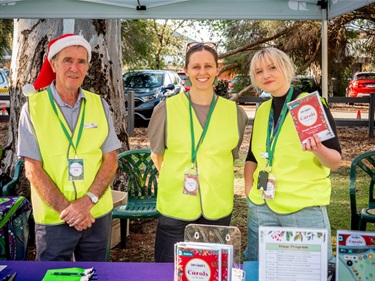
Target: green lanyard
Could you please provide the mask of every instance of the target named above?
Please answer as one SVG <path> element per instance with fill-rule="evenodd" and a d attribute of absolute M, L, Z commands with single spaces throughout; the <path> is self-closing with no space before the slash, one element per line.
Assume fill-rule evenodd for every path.
<path fill-rule="evenodd" d="M 77 150 L 82 134 L 84 125 L 85 109 L 86 100 L 84 98 L 81 106 L 83 111 L 82 113 L 81 120 L 79 128 L 78 135 L 76 143 L 76 145 L 73 144 L 73 140 L 71 134 L 70 134 L 61 120 L 58 114 L 58 112 L 55 103 L 53 99 L 52 94 L 50 87 L 48 87 L 47 91 L 51 105 L 60 123 L 62 129 L 66 137 L 70 143 L 74 150 L 77 155 Z"/>
<path fill-rule="evenodd" d="M 277 122 L 274 129 L 273 128 L 274 118 L 274 114 L 272 106 L 271 107 L 268 124 L 267 137 L 267 141 L 266 143 L 269 165 L 272 169 L 273 159 L 273 157 L 277 140 L 282 126 L 286 116 L 288 112 L 288 108 L 287 103 L 290 102 L 293 92 L 293 87 L 291 87 L 288 93 L 281 112 Z M 271 131 L 272 133 L 272 138 L 271 135 Z"/>
<path fill-rule="evenodd" d="M 216 102 L 216 96 L 214 93 L 213 95 L 206 122 L 201 136 L 196 147 L 195 146 L 194 126 L 193 123 L 192 104 L 190 96 L 190 92 L 188 92 L 189 107 L 190 121 L 191 139 L 192 149 L 192 153 L 191 160 L 192 158 L 192 163 L 195 163 L 198 150 L 204 139 L 207 132 L 210 121 Z"/>

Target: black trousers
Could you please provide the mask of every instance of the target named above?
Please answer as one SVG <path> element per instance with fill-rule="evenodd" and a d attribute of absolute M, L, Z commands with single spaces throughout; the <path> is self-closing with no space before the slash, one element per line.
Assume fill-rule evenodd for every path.
<path fill-rule="evenodd" d="M 209 220 L 203 217 L 201 217 L 194 221 L 187 221 L 170 218 L 162 215 L 159 216 L 156 233 L 155 246 L 155 262 L 167 262 L 174 263 L 174 244 L 178 242 L 184 242 L 184 235 L 185 227 L 189 224 L 201 224 L 212 225 L 229 226 L 231 219 L 231 213 L 230 215 L 221 219 L 217 220 Z"/>
<path fill-rule="evenodd" d="M 108 248 L 108 242 L 110 238 L 112 217 L 111 212 L 106 215 L 96 219 L 92 227 L 82 231 L 78 231 L 74 228 L 65 223 L 57 225 L 47 225 L 35 224 L 35 231 L 36 255 L 36 260 L 47 261 L 71 261 L 74 253 L 75 259 L 77 261 L 106 261 L 106 255 Z"/>

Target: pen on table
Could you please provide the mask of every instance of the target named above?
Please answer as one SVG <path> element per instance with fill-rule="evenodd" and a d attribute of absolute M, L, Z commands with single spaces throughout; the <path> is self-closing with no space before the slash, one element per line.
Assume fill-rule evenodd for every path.
<path fill-rule="evenodd" d="M 18 273 L 15 272 L 8 280 L 8 281 L 12 281 L 15 280 L 16 274 Z"/>
<path fill-rule="evenodd" d="M 69 276 L 83 276 L 87 275 L 85 273 L 69 272 L 53 272 L 50 274 L 54 275 Z"/>
<path fill-rule="evenodd" d="M 2 279 L 2 281 L 13 281 L 15 279 L 16 273 L 16 272 L 11 275 L 9 274 Z"/>

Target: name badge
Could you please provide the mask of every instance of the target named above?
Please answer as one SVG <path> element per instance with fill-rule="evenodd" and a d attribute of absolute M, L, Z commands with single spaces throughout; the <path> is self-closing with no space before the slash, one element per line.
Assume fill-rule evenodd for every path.
<path fill-rule="evenodd" d="M 82 159 L 69 159 L 68 162 L 68 179 L 71 181 L 77 181 L 84 180 L 84 160 Z"/>
<path fill-rule="evenodd" d="M 186 168 L 184 174 L 184 179 L 183 194 L 189 195 L 196 196 L 198 191 L 199 182 L 197 170 L 193 167 L 188 167 L 190 168 Z"/>
<path fill-rule="evenodd" d="M 84 123 L 84 128 L 98 128 L 98 125 L 95 123 L 86 123 L 85 125 Z"/>
<path fill-rule="evenodd" d="M 274 200 L 275 196 L 276 188 L 276 181 L 275 177 L 271 174 L 268 175 L 268 176 L 266 189 L 262 190 L 262 198 L 268 200 Z"/>

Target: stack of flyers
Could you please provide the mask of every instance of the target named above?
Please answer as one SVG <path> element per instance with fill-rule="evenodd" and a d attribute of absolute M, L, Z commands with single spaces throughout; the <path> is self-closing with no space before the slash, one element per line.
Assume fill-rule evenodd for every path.
<path fill-rule="evenodd" d="M 202 281 L 230 281 L 232 280 L 231 276 L 233 260 L 233 246 L 229 245 L 213 243 L 185 242 L 182 242 L 175 244 L 175 281 L 193 281 L 197 280 Z"/>

